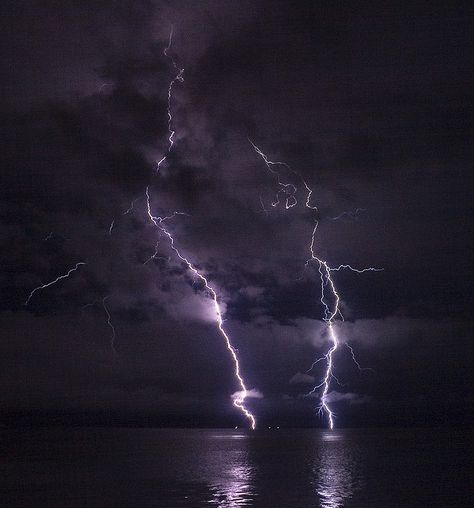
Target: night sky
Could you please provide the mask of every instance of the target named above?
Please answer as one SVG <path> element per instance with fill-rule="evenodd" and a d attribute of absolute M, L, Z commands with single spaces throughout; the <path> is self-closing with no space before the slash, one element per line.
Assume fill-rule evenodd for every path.
<path fill-rule="evenodd" d="M 305 194 L 298 194 L 299 205 L 289 210 L 269 206 L 278 187 L 247 139 L 254 141 L 271 160 L 285 161 L 310 184 L 318 211 L 317 252 L 331 264 L 383 267 L 382 273 L 334 273 L 346 322 L 337 324 L 340 340 L 353 346 L 361 365 L 374 370 L 358 372 L 344 346 L 335 354 L 335 373 L 342 384 L 330 386 L 337 426 L 448 425 L 468 422 L 470 365 L 469 358 L 473 332 L 471 284 L 472 262 L 471 70 L 472 28 L 466 2 L 386 2 L 174 1 L 29 1 L 2 2 L 1 177 L 0 422 L 156 425 L 246 425 L 229 396 L 237 390 L 230 357 L 215 325 L 212 301 L 147 219 L 145 189 L 148 185 L 154 214 L 186 213 L 166 222 L 181 251 L 207 276 L 220 295 L 226 328 L 237 348 L 246 385 L 264 395 L 247 401 L 262 425 L 326 426 L 316 415 L 317 398 L 303 397 L 324 374 L 321 364 L 308 375 L 305 370 L 328 348 L 317 268 L 304 270 L 315 214 L 304 206 Z M 172 24 L 175 29 L 170 53 L 184 72 L 184 82 L 175 83 L 172 100 L 174 147 L 158 173 L 154 169 L 168 147 L 167 91 L 176 71 L 164 52 Z M 69 278 L 34 294 L 27 307 L 24 303 L 32 289 L 66 273 L 79 262 L 85 262 Z M 114 355 L 106 309 L 116 333 Z"/>

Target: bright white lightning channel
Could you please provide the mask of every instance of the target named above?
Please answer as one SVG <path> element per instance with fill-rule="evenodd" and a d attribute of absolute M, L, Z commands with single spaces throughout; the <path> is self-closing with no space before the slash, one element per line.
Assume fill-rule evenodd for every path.
<path fill-rule="evenodd" d="M 170 153 L 174 144 L 174 138 L 175 132 L 172 125 L 173 121 L 172 110 L 172 103 L 173 87 L 177 81 L 182 82 L 184 81 L 184 68 L 179 68 L 174 59 L 169 53 L 172 44 L 173 30 L 173 26 L 171 29 L 167 47 L 164 49 L 163 54 L 170 59 L 175 70 L 176 74 L 170 82 L 168 87 L 167 104 L 168 128 L 168 146 L 167 151 L 157 163 L 156 171 L 158 172 Z"/>
<path fill-rule="evenodd" d="M 24 304 L 26 306 L 28 305 L 31 299 L 36 292 L 44 289 L 57 283 L 61 280 L 64 279 L 69 278 L 71 274 L 79 269 L 79 267 L 87 264 L 84 262 L 79 262 L 74 266 L 76 267 L 71 268 L 66 274 L 59 276 L 55 279 L 49 283 L 43 284 L 33 289 L 30 293 Z"/>
<path fill-rule="evenodd" d="M 156 228 L 168 238 L 170 247 L 181 261 L 184 262 L 187 267 L 204 285 L 212 299 L 216 316 L 216 323 L 219 331 L 224 340 L 233 361 L 234 367 L 234 375 L 241 389 L 233 397 L 233 405 L 241 411 L 250 423 L 252 430 L 256 428 L 256 420 L 253 414 L 249 411 L 245 405 L 245 401 L 249 393 L 247 389 L 241 373 L 240 365 L 236 350 L 232 344 L 231 340 L 224 327 L 222 311 L 218 301 L 218 296 L 216 291 L 210 284 L 208 280 L 180 251 L 176 246 L 174 238 L 170 232 L 165 226 L 165 222 L 177 215 L 182 215 L 182 212 L 175 212 L 169 216 L 162 217 L 153 215 L 151 209 L 149 191 L 147 186 L 146 191 L 147 214 L 149 219 Z"/>
<path fill-rule="evenodd" d="M 113 295 L 108 295 L 99 300 L 83 305 L 82 312 L 88 307 L 92 307 L 100 303 L 104 311 L 106 318 L 107 325 L 111 330 L 110 347 L 114 355 L 117 356 L 117 351 L 115 347 L 116 336 L 116 332 L 115 327 L 112 321 L 112 317 L 110 313 L 109 309 L 106 304 L 106 301 Z"/>
<path fill-rule="evenodd" d="M 326 365 L 325 373 L 321 382 L 310 391 L 308 395 L 315 394 L 317 389 L 322 389 L 318 414 L 326 414 L 331 431 L 334 427 L 335 414 L 329 406 L 328 397 L 332 379 L 339 383 L 334 373 L 334 355 L 341 344 L 334 325 L 338 319 L 344 320 L 340 309 L 340 297 L 330 272 L 346 269 L 358 273 L 362 273 L 370 271 L 381 271 L 382 269 L 372 267 L 359 269 L 347 264 L 342 264 L 337 267 L 333 268 L 324 260 L 317 256 L 315 249 L 315 237 L 319 223 L 316 219 L 312 232 L 309 248 L 311 256 L 306 262 L 306 266 L 313 262 L 317 262 L 321 285 L 321 292 L 320 301 L 324 309 L 324 321 L 326 322 L 331 345 L 326 354 L 314 361 L 307 372 L 311 371 L 318 363 L 324 361 Z M 300 178 L 306 190 L 305 207 L 317 211 L 317 207 L 311 204 L 312 190 L 300 174 L 295 171 L 286 163 L 272 161 L 249 139 L 250 143 L 256 152 L 263 160 L 268 169 L 275 179 L 279 187 L 274 200 L 271 204 L 274 208 L 281 203 L 280 196 L 285 194 L 285 208 L 289 209 L 297 205 L 297 187 L 292 183 L 283 181 L 282 177 L 277 168 L 282 165 Z M 353 349 L 349 344 L 345 343 L 351 354 L 352 359 L 359 370 L 372 370 L 361 367 L 355 356 Z"/>

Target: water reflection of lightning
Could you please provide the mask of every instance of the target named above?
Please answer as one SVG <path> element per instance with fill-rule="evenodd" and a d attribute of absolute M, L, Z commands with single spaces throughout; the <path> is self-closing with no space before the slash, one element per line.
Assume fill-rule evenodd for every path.
<path fill-rule="evenodd" d="M 307 372 L 311 371 L 318 363 L 325 362 L 326 366 L 325 373 L 321 382 L 310 391 L 308 395 L 315 394 L 317 390 L 322 389 L 318 413 L 327 415 L 330 429 L 334 429 L 334 413 L 328 405 L 328 397 L 332 379 L 339 383 L 334 373 L 334 356 L 340 345 L 340 341 L 335 328 L 335 323 L 338 319 L 344 320 L 340 309 L 340 297 L 333 279 L 330 273 L 344 269 L 359 273 L 371 271 L 380 271 L 381 269 L 371 267 L 359 269 L 347 264 L 342 264 L 335 268 L 330 267 L 327 262 L 316 255 L 315 248 L 315 240 L 319 223 L 316 219 L 312 232 L 309 248 L 311 257 L 306 262 L 306 267 L 313 262 L 317 263 L 321 284 L 320 301 L 324 310 L 324 320 L 326 324 L 331 345 L 328 351 L 321 357 L 315 360 Z M 303 183 L 306 193 L 305 207 L 317 211 L 317 207 L 311 204 L 312 190 L 300 174 L 295 171 L 286 163 L 271 161 L 250 139 L 249 141 L 256 153 L 260 156 L 275 179 L 279 187 L 275 198 L 271 204 L 274 208 L 281 203 L 280 194 L 286 195 L 285 208 L 289 209 L 297 205 L 297 186 L 285 180 L 277 169 L 280 165 L 298 176 Z M 353 349 L 346 343 L 350 351 L 352 359 L 359 370 L 368 370 L 361 367 L 355 356 Z"/>
<path fill-rule="evenodd" d="M 70 269 L 66 274 L 57 277 L 57 278 L 50 282 L 37 287 L 32 290 L 29 295 L 24 304 L 26 306 L 28 305 L 30 301 L 33 296 L 37 291 L 42 290 L 57 283 L 58 282 L 63 279 L 69 278 L 69 277 L 73 272 L 77 271 L 79 267 L 87 264 L 84 262 L 78 262 L 75 266 L 75 267 Z"/>
<path fill-rule="evenodd" d="M 216 290 L 212 287 L 207 279 L 180 251 L 176 246 L 174 238 L 166 227 L 164 222 L 183 212 L 174 212 L 172 215 L 163 217 L 153 215 L 151 209 L 149 191 L 147 186 L 146 191 L 147 213 L 149 219 L 156 228 L 168 238 L 170 247 L 181 261 L 185 263 L 187 269 L 193 273 L 195 277 L 201 281 L 211 297 L 216 315 L 216 321 L 219 332 L 224 339 L 227 348 L 232 358 L 234 366 L 234 374 L 241 389 L 233 398 L 233 403 L 244 415 L 249 421 L 252 429 L 255 429 L 256 423 L 255 416 L 245 407 L 245 401 L 248 395 L 248 391 L 244 382 L 241 372 L 240 365 L 236 350 L 224 328 L 222 311 L 218 301 L 218 296 Z"/>
<path fill-rule="evenodd" d="M 167 104 L 168 126 L 168 148 L 166 153 L 157 163 L 156 171 L 159 171 L 161 166 L 166 160 L 172 149 L 174 142 L 175 131 L 173 130 L 172 123 L 173 119 L 172 114 L 172 101 L 173 87 L 177 81 L 182 82 L 184 81 L 184 68 L 179 68 L 174 59 L 169 53 L 172 44 L 173 30 L 173 26 L 171 29 L 167 47 L 164 49 L 163 54 L 170 59 L 175 70 L 176 74 L 170 82 L 168 87 Z"/>

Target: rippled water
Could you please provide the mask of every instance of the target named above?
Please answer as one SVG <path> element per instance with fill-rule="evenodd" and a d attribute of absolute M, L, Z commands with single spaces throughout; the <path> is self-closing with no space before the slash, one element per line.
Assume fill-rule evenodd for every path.
<path fill-rule="evenodd" d="M 244 430 L 130 429 L 89 429 L 67 429 L 5 430 L 1 432 L 0 483 L 0 505 L 10 507 L 161 507 L 165 508 L 210 506 L 229 507 L 308 508 L 377 507 L 451 507 L 472 506 L 469 501 L 468 450 L 468 431 L 410 429 L 396 430 L 270 430 L 252 432 Z"/>

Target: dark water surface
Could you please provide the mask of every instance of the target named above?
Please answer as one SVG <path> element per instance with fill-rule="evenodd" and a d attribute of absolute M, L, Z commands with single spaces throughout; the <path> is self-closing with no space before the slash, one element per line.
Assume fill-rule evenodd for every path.
<path fill-rule="evenodd" d="M 327 508 L 352 507 L 443 507 L 474 506 L 474 497 L 470 492 L 473 477 L 469 473 L 469 432 L 465 430 L 388 429 L 364 430 L 264 430 L 256 431 L 217 429 L 196 430 L 182 429 L 57 429 L 0 430 L 1 449 L 0 466 L 0 507 L 198 507 L 202 506 L 292 508 L 320 507 Z"/>

